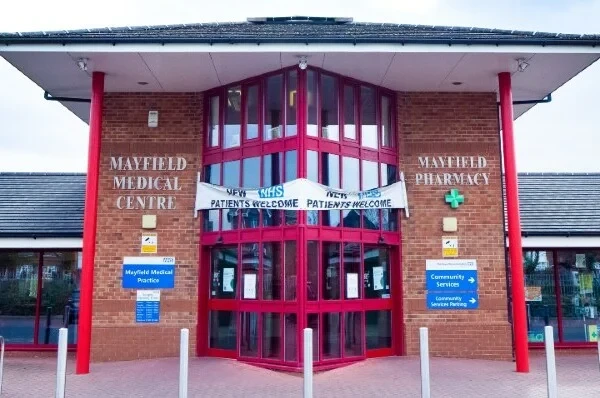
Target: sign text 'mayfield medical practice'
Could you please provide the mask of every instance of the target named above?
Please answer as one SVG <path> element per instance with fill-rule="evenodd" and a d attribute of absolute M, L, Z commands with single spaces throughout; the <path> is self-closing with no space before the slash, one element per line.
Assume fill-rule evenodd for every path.
<path fill-rule="evenodd" d="M 489 185 L 490 173 L 485 171 L 487 168 L 487 159 L 482 156 L 418 156 L 418 168 L 424 170 L 415 174 L 415 185 L 440 185 L 447 186 L 470 185 Z"/>
<path fill-rule="evenodd" d="M 171 210 L 176 209 L 176 200 L 175 193 L 182 190 L 179 178 L 176 174 L 186 169 L 187 165 L 186 159 L 182 157 L 153 157 L 149 156 L 135 157 L 116 157 L 111 155 L 109 169 L 114 172 L 136 172 L 140 174 L 128 175 L 119 174 L 113 175 L 113 189 L 121 191 L 135 191 L 127 195 L 121 195 L 116 198 L 116 207 L 121 210 Z M 169 172 L 161 175 L 160 172 Z"/>

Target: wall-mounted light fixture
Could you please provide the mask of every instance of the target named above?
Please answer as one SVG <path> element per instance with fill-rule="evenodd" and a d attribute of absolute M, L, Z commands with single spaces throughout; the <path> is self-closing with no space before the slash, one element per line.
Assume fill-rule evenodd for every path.
<path fill-rule="evenodd" d="M 521 58 L 516 60 L 517 62 L 517 70 L 520 72 L 524 72 L 529 65 L 529 63 L 524 59 Z"/>
<path fill-rule="evenodd" d="M 304 70 L 307 68 L 308 64 L 307 57 L 305 56 L 299 56 L 299 60 L 298 64 L 300 69 L 303 70 Z"/>
<path fill-rule="evenodd" d="M 77 63 L 78 68 L 82 71 L 87 71 L 88 69 L 88 63 L 89 59 L 87 58 L 79 58 L 76 63 Z"/>

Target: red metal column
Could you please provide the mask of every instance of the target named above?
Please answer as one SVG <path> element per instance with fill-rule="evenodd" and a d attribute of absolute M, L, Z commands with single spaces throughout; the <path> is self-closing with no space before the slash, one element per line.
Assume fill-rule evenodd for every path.
<path fill-rule="evenodd" d="M 515 152 L 514 145 L 511 76 L 507 71 L 499 74 L 499 88 L 501 112 L 504 172 L 506 195 L 510 262 L 514 340 L 515 344 L 516 372 L 529 373 L 529 360 L 526 311 L 522 253 L 521 232 L 518 193 L 518 187 Z"/>
<path fill-rule="evenodd" d="M 100 153 L 104 86 L 104 72 L 93 72 L 92 79 L 92 92 L 90 112 L 89 131 L 88 162 L 84 217 L 82 273 L 80 291 L 80 309 L 78 325 L 78 335 L 76 365 L 76 374 L 89 374 L 92 324 L 92 308 L 94 265 L 96 234 Z"/>

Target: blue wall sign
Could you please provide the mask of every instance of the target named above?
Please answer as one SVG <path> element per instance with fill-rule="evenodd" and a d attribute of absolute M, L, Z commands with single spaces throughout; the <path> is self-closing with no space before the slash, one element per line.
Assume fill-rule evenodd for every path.
<path fill-rule="evenodd" d="M 430 291 L 473 291 L 477 290 L 478 286 L 477 271 L 469 270 L 452 270 L 434 271 L 426 270 L 426 288 Z"/>
<path fill-rule="evenodd" d="M 137 290 L 136 311 L 136 323 L 158 323 L 160 319 L 160 290 Z"/>
<path fill-rule="evenodd" d="M 165 288 L 174 288 L 175 283 L 175 262 L 173 257 L 125 257 L 123 266 L 122 277 L 122 288 L 150 289 Z"/>
<path fill-rule="evenodd" d="M 446 310 L 468 310 L 477 309 L 479 305 L 479 301 L 477 292 L 459 293 L 431 292 L 427 292 L 427 309 Z"/>

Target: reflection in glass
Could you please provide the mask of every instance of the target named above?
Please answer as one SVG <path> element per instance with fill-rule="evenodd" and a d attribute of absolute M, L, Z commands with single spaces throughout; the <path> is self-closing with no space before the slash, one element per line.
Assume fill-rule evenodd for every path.
<path fill-rule="evenodd" d="M 240 160 L 232 161 L 223 163 L 223 185 L 226 187 L 236 188 L 240 186 L 239 180 L 240 178 Z M 238 227 L 239 209 L 222 209 L 222 230 L 230 230 L 237 229 Z"/>
<path fill-rule="evenodd" d="M 259 259 L 259 248 L 261 246 L 257 243 L 249 243 L 241 245 L 242 265 L 242 299 L 258 299 L 258 281 Z"/>
<path fill-rule="evenodd" d="M 209 115 L 209 132 L 207 141 L 208 147 L 215 147 L 219 146 L 219 96 L 214 96 L 210 98 Z"/>
<path fill-rule="evenodd" d="M 350 157 L 343 157 L 342 160 L 342 189 L 346 191 L 356 192 L 360 191 L 360 182 L 359 178 L 360 174 L 359 164 L 359 159 Z M 343 227 L 360 228 L 360 211 L 353 209 L 351 210 L 342 210 L 343 220 Z"/>
<path fill-rule="evenodd" d="M 362 329 L 362 312 L 348 312 L 344 314 L 344 322 L 345 326 L 344 331 L 344 354 L 346 357 L 355 356 L 361 356 L 363 353 L 362 346 L 363 348 Z"/>
<path fill-rule="evenodd" d="M 285 182 L 291 181 L 297 178 L 297 151 L 293 150 L 285 152 Z M 291 210 L 284 211 L 285 215 L 286 225 L 295 225 L 297 221 L 297 211 Z"/>
<path fill-rule="evenodd" d="M 296 124 L 297 117 L 296 113 L 298 100 L 297 89 L 297 78 L 298 74 L 296 70 L 290 70 L 287 74 L 287 92 L 286 99 L 287 103 L 286 120 L 286 136 L 293 136 L 297 135 L 297 122 Z"/>
<path fill-rule="evenodd" d="M 319 137 L 318 130 L 317 107 L 317 81 L 318 75 L 315 71 L 311 70 L 307 70 L 306 76 L 307 78 L 307 125 L 306 133 L 308 136 Z"/>
<path fill-rule="evenodd" d="M 283 155 L 280 153 L 272 153 L 263 157 L 263 187 L 268 187 L 280 184 L 283 182 Z M 282 211 L 278 210 L 264 209 L 266 210 L 261 210 L 263 219 L 263 226 L 277 226 L 281 225 Z"/>
<path fill-rule="evenodd" d="M 256 171 L 260 171 L 260 157 L 244 158 L 243 160 L 242 175 L 242 187 L 249 189 L 260 188 L 260 173 Z M 242 228 L 257 228 L 259 225 L 259 210 L 251 208 L 252 209 L 239 209 L 238 212 L 241 213 L 242 219 Z"/>
<path fill-rule="evenodd" d="M 552 252 L 542 251 L 526 251 L 523 256 L 524 276 L 525 280 L 526 300 L 526 305 L 528 321 L 528 338 L 530 342 L 544 342 L 544 328 L 546 325 L 554 327 L 555 338 L 557 342 L 558 340 L 556 297 L 554 273 L 554 264 Z"/>
<path fill-rule="evenodd" d="M 339 244 L 337 243 L 324 242 L 323 245 L 322 275 L 323 297 L 324 300 L 337 300 L 341 298 L 340 293 L 340 284 L 341 268 L 340 259 Z"/>
<path fill-rule="evenodd" d="M 237 246 L 226 246 L 212 249 L 211 258 L 211 298 L 226 299 L 233 299 L 236 295 L 238 257 Z"/>
<path fill-rule="evenodd" d="M 398 231 L 398 209 L 382 209 L 382 223 L 384 231 Z M 397 182 L 397 167 L 394 165 L 385 164 L 381 164 L 381 184 L 385 186 L 386 185 L 390 185 Z"/>
<path fill-rule="evenodd" d="M 285 300 L 290 301 L 296 300 L 297 264 L 297 241 L 285 241 L 284 244 L 284 263 L 285 283 L 284 288 Z"/>
<path fill-rule="evenodd" d="M 292 361 L 292 362 L 297 360 L 297 341 L 296 337 L 297 329 L 297 316 L 294 312 L 289 314 L 285 314 L 285 328 L 284 332 L 285 340 L 285 361 Z"/>
<path fill-rule="evenodd" d="M 320 337 L 319 320 L 319 314 L 311 313 L 307 315 L 307 328 L 311 328 L 313 331 L 313 361 L 317 362 L 320 360 L 319 353 L 320 341 L 321 341 Z"/>
<path fill-rule="evenodd" d="M 263 244 L 262 279 L 263 277 L 263 300 L 281 300 L 282 263 L 281 265 L 281 242 L 269 242 Z"/>
<path fill-rule="evenodd" d="M 318 266 L 319 258 L 319 242 L 315 241 L 308 241 L 307 246 L 307 300 L 313 301 L 318 299 L 319 285 L 318 281 L 319 277 L 319 264 Z"/>
<path fill-rule="evenodd" d="M 322 315 L 323 341 L 323 345 L 322 349 L 323 355 L 323 359 L 341 358 L 341 349 L 340 345 L 341 341 L 341 318 L 340 313 L 325 313 Z"/>
<path fill-rule="evenodd" d="M 381 310 L 377 311 L 365 311 L 366 337 L 366 349 L 370 349 L 391 348 L 392 344 L 391 329 L 391 311 L 387 310 Z"/>
<path fill-rule="evenodd" d="M 248 357 L 258 357 L 258 313 L 254 312 L 242 312 L 240 316 L 240 355 Z"/>
<path fill-rule="evenodd" d="M 225 114 L 224 133 L 224 148 L 236 147 L 240 146 L 241 126 L 241 86 L 236 86 L 227 89 L 227 105 Z"/>
<path fill-rule="evenodd" d="M 334 154 L 321 153 L 321 178 L 322 184 L 330 187 L 340 189 L 340 173 L 339 156 Z M 340 210 L 330 210 L 328 211 L 322 211 L 322 221 L 323 225 L 336 227 L 340 225 Z"/>
<path fill-rule="evenodd" d="M 344 298 L 349 299 L 357 299 L 361 297 L 362 284 L 360 279 L 361 251 L 361 247 L 360 243 L 343 243 L 344 253 L 343 257 L 344 267 L 344 277 L 345 291 Z"/>
<path fill-rule="evenodd" d="M 237 337 L 236 330 L 236 313 L 232 311 L 210 311 L 209 321 L 210 325 L 209 347 L 212 348 L 230 350 L 235 350 Z"/>
<path fill-rule="evenodd" d="M 375 89 L 367 86 L 361 86 L 360 90 L 361 106 L 361 138 L 362 146 L 365 147 L 377 149 L 378 148 L 377 137 L 376 105 L 375 96 Z"/>
<path fill-rule="evenodd" d="M 219 228 L 219 210 L 203 210 L 203 231 L 217 231 Z M 217 164 L 208 165 L 204 167 L 204 181 L 211 184 L 220 185 L 220 173 L 221 165 L 217 163 Z"/>
<path fill-rule="evenodd" d="M 381 96 L 381 113 L 382 117 L 381 132 L 381 140 L 382 146 L 387 147 L 393 147 L 395 146 L 392 121 L 393 110 L 391 108 L 391 101 L 390 97 L 386 96 Z"/>
<path fill-rule="evenodd" d="M 344 110 L 343 108 L 344 116 L 344 137 L 350 139 L 355 140 L 356 138 L 355 106 L 354 88 L 353 86 L 345 85 L 344 88 Z"/>
<path fill-rule="evenodd" d="M 281 318 L 281 314 L 277 313 L 267 313 L 262 314 L 263 325 L 262 332 L 263 337 L 262 342 L 262 357 L 270 359 L 281 359 L 282 353 Z"/>
<path fill-rule="evenodd" d="M 379 186 L 378 176 L 379 172 L 377 162 L 362 160 L 362 191 L 364 191 L 375 188 Z M 379 229 L 379 210 L 375 209 L 362 210 L 363 220 L 363 228 L 368 229 Z"/>
<path fill-rule="evenodd" d="M 335 77 L 323 74 L 321 77 L 321 113 L 322 137 L 333 140 L 339 140 L 338 106 L 338 89 L 337 78 Z"/>
<path fill-rule="evenodd" d="M 254 85 L 247 87 L 246 96 L 246 139 L 254 139 L 258 138 L 259 130 L 259 89 L 258 85 Z"/>
<path fill-rule="evenodd" d="M 389 271 L 390 267 L 389 262 L 389 256 L 388 249 L 384 247 L 373 247 L 365 246 L 363 258 L 364 264 L 364 270 L 365 298 L 390 298 L 390 286 L 389 282 L 390 278 Z"/>
<path fill-rule="evenodd" d="M 266 87 L 265 112 L 264 132 L 263 137 L 264 141 L 280 138 L 282 137 L 282 126 L 283 120 L 282 115 L 283 101 L 282 97 L 283 85 L 283 74 L 277 74 L 267 78 Z"/>
<path fill-rule="evenodd" d="M 314 182 L 319 182 L 318 173 L 318 152 L 310 150 L 307 150 L 307 161 L 306 165 L 307 173 L 307 179 Z M 311 210 L 307 211 L 306 210 L 307 222 L 308 225 L 318 225 L 318 216 L 319 212 L 316 210 Z"/>

